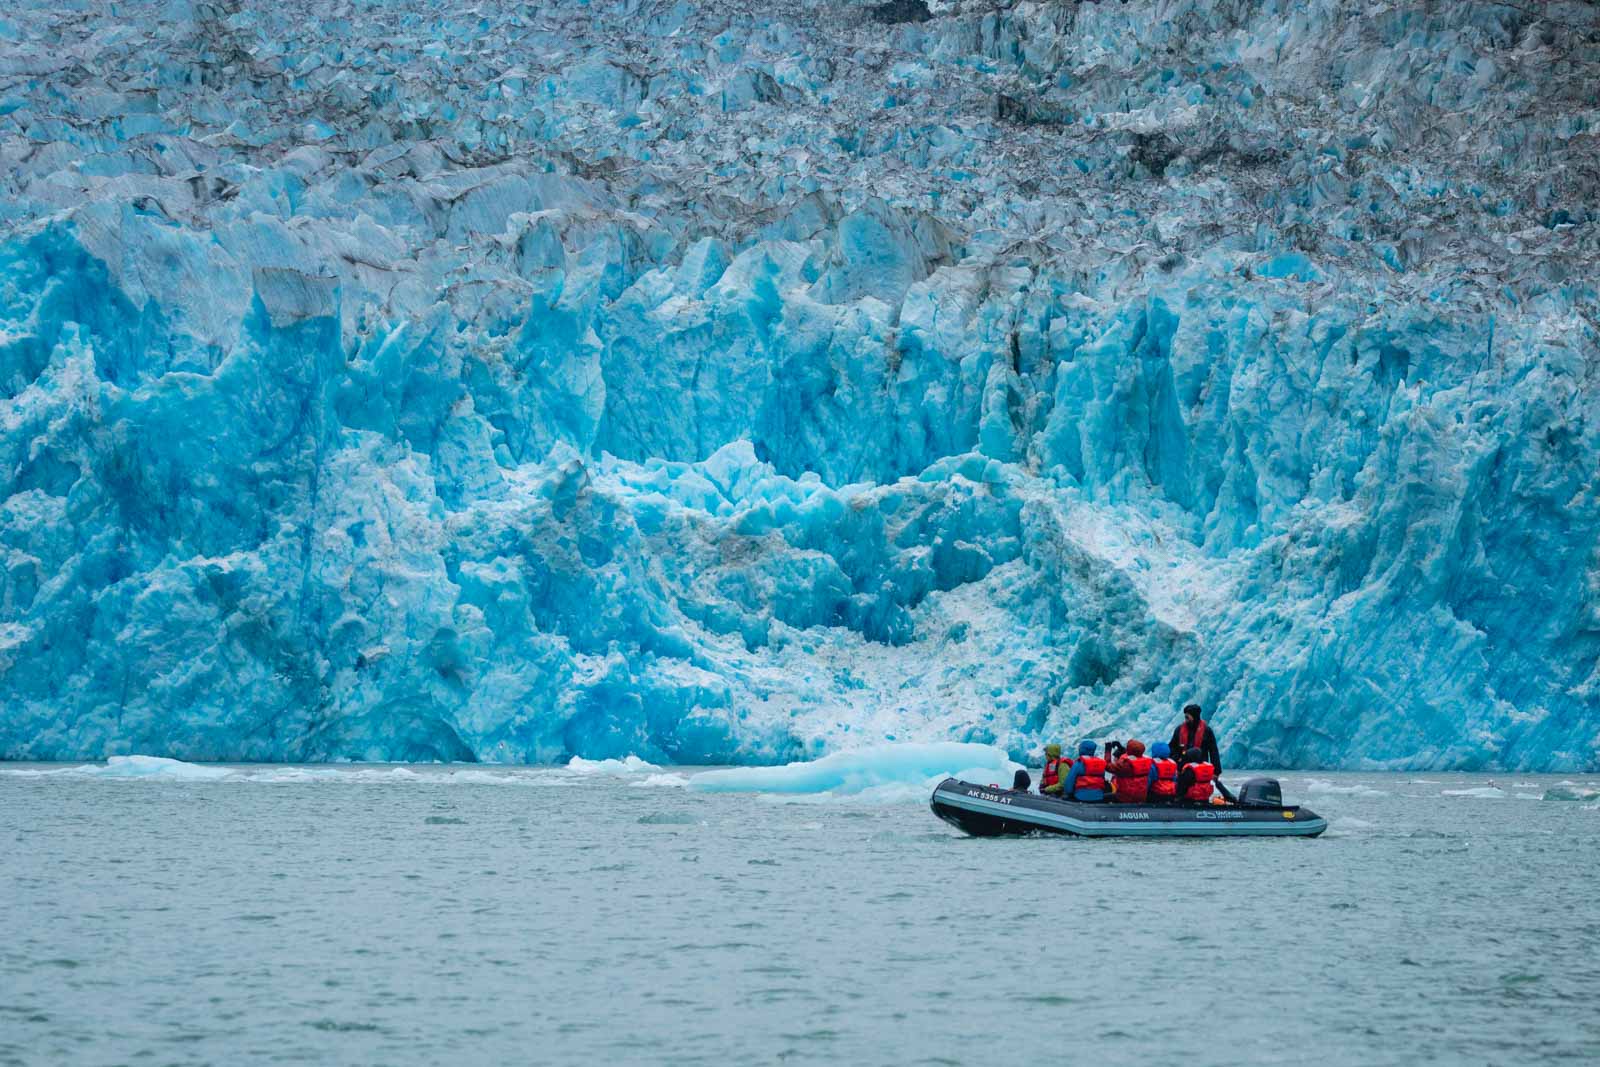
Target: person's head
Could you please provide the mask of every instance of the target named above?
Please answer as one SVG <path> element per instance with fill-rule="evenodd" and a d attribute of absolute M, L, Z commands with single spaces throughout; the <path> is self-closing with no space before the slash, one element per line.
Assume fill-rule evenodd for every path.
<path fill-rule="evenodd" d="M 1153 758 L 1162 759 L 1170 759 L 1170 747 L 1167 742 L 1157 741 L 1151 747 L 1151 754 Z"/>
<path fill-rule="evenodd" d="M 1184 753 L 1184 761 L 1194 763 L 1201 762 L 1203 757 L 1200 748 L 1193 746 L 1189 746 Z"/>
<path fill-rule="evenodd" d="M 1091 740 L 1085 740 L 1080 742 L 1078 749 L 1078 756 L 1094 756 L 1097 747 L 1095 742 Z"/>
<path fill-rule="evenodd" d="M 1192 725 L 1197 724 L 1202 715 L 1202 708 L 1197 704 L 1190 703 L 1184 707 L 1183 713 L 1187 721 Z"/>
<path fill-rule="evenodd" d="M 1061 746 L 1057 743 L 1048 743 L 1044 749 L 1047 759 L 1056 759 L 1060 757 L 1061 753 Z"/>
<path fill-rule="evenodd" d="M 1031 786 L 1031 778 L 1026 769 L 1019 769 L 1015 772 L 1012 789 L 1015 791 L 1027 791 Z"/>
<path fill-rule="evenodd" d="M 1135 739 L 1131 739 L 1127 742 L 1126 749 L 1128 755 L 1135 757 L 1142 757 L 1145 753 L 1145 747 L 1142 741 Z"/>

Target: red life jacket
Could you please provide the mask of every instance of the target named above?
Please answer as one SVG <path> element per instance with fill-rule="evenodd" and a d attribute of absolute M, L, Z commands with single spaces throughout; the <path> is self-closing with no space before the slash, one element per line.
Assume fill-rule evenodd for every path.
<path fill-rule="evenodd" d="M 1041 778 L 1041 789 L 1055 785 L 1060 782 L 1062 768 L 1068 761 L 1060 757 L 1046 760 Z"/>
<path fill-rule="evenodd" d="M 1189 737 L 1190 729 L 1187 720 L 1180 725 L 1178 733 L 1180 746 L 1180 753 L 1191 747 L 1202 748 L 1207 733 L 1208 727 L 1204 719 L 1199 719 L 1193 731 L 1193 736 Z"/>
<path fill-rule="evenodd" d="M 1198 762 L 1187 765 L 1194 775 L 1194 783 L 1185 791 L 1185 797 L 1187 801 L 1202 803 L 1209 802 L 1213 791 L 1212 783 L 1215 776 L 1213 765 L 1207 762 Z"/>
<path fill-rule="evenodd" d="M 1120 803 L 1142 803 L 1147 799 L 1149 780 L 1149 772 L 1153 762 L 1150 757 L 1127 757 L 1113 768 L 1115 800 Z"/>
<path fill-rule="evenodd" d="M 1081 790 L 1099 790 L 1103 792 L 1108 788 L 1105 776 L 1106 760 L 1096 756 L 1080 756 L 1076 762 L 1080 765 L 1077 778 L 1074 784 L 1074 792 Z"/>
<path fill-rule="evenodd" d="M 1158 799 L 1172 799 L 1176 797 L 1176 781 L 1178 774 L 1178 767 L 1176 762 L 1170 759 L 1158 759 L 1152 762 L 1157 771 L 1157 779 L 1150 791 L 1151 797 Z"/>

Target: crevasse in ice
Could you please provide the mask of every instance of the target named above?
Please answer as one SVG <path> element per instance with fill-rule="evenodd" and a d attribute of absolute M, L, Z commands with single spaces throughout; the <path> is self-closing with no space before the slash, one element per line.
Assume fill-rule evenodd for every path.
<path fill-rule="evenodd" d="M 0 13 L 0 757 L 82 758 L 134 752 L 180 758 L 780 761 L 897 740 L 995 743 L 1020 759 L 1048 739 L 1165 732 L 1189 698 L 1210 708 L 1230 761 L 1254 765 L 1593 768 L 1600 726 L 1600 396 L 1596 288 L 1600 13 L 1587 4 L 1492 5 L 1330 0 L 1043 3 L 446 2 L 83 2 Z"/>

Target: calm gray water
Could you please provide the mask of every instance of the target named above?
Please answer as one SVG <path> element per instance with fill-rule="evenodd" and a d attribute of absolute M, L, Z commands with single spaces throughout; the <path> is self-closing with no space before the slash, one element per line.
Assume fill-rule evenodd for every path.
<path fill-rule="evenodd" d="M 1561 777 L 1486 776 L 1286 774 L 1286 791 L 1333 820 L 1322 840 L 1189 841 L 969 840 L 933 818 L 924 804 L 693 793 L 645 778 L 538 771 L 253 768 L 216 780 L 99 778 L 11 765 L 0 769 L 0 1063 L 697 1063 L 999 1064 L 1162 1060 L 1186 1039 L 1192 1064 L 1570 1063 L 1600 1059 L 1600 906 L 1596 902 L 1597 802 L 1542 800 Z M 1073 1034 L 1096 1043 L 1091 1053 L 1068 1055 Z"/>

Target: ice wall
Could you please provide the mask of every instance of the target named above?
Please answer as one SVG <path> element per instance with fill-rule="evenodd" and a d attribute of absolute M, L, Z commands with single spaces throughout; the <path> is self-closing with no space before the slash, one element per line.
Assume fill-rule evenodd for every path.
<path fill-rule="evenodd" d="M 185 758 L 779 761 L 890 740 L 993 742 L 1020 759 L 1048 739 L 1164 732 L 1189 698 L 1210 707 L 1235 764 L 1564 769 L 1600 767 L 1600 397 L 1595 278 L 1600 256 L 1600 15 L 1590 5 L 1208 0 L 994 4 L 442 2 L 88 3 L 0 13 L 0 758 L 89 758 L 133 752 Z"/>

